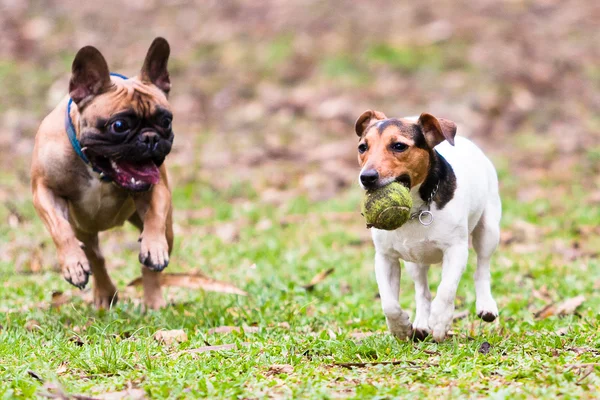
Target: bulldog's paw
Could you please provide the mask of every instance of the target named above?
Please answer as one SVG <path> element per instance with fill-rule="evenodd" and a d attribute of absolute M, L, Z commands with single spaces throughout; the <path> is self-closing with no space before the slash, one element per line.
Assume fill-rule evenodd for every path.
<path fill-rule="evenodd" d="M 118 296 L 116 288 L 113 285 L 112 289 L 111 287 L 103 288 L 95 287 L 93 291 L 93 295 L 94 305 L 97 309 L 109 309 L 113 306 L 118 302 Z"/>
<path fill-rule="evenodd" d="M 497 305 L 493 298 L 489 297 L 491 298 L 485 299 L 478 299 L 476 303 L 476 308 L 477 314 L 479 318 L 486 322 L 493 322 L 497 318 L 499 313 L 498 310 Z"/>
<path fill-rule="evenodd" d="M 91 270 L 89 262 L 82 249 L 76 249 L 60 258 L 62 259 L 61 266 L 62 274 L 65 280 L 80 289 L 83 289 L 88 283 Z"/>
<path fill-rule="evenodd" d="M 434 299 L 430 316 L 428 321 L 428 325 L 433 337 L 436 342 L 440 342 L 444 340 L 448 331 L 450 330 L 453 319 L 454 305 L 453 303 L 436 302 Z"/>
<path fill-rule="evenodd" d="M 144 305 L 147 311 L 148 310 L 157 310 L 165 307 L 166 306 L 166 302 L 164 298 L 163 297 L 161 292 L 155 292 L 157 293 L 146 294 L 145 292 L 144 297 Z"/>
<path fill-rule="evenodd" d="M 148 268 L 153 271 L 161 271 L 167 267 L 169 263 L 169 251 L 167 242 L 165 237 L 153 239 L 152 237 L 147 238 L 143 236 L 140 241 L 141 245 L 139 257 L 139 261 Z"/>

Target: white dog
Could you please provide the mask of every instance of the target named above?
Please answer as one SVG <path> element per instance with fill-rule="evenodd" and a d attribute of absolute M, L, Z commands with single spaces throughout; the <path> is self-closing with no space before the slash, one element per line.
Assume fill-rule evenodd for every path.
<path fill-rule="evenodd" d="M 359 179 L 360 185 L 367 190 L 384 186 L 396 180 L 409 188 L 413 201 L 410 220 L 395 231 L 371 229 L 376 252 L 375 261 L 376 277 L 383 309 L 389 329 L 397 337 L 423 339 L 430 333 L 437 342 L 444 339 L 452 323 L 456 292 L 467 263 L 470 235 L 477 255 L 477 266 L 475 274 L 476 308 L 478 316 L 489 323 L 498 316 L 498 309 L 490 289 L 490 259 L 499 242 L 501 208 L 496 171 L 491 162 L 475 144 L 464 138 L 455 138 L 456 126 L 453 122 L 424 113 L 418 118 L 389 119 L 381 112 L 368 110 L 356 120 L 355 130 L 360 139 L 358 149 L 361 168 Z M 399 259 L 404 260 L 408 271 L 415 283 L 416 315 L 412 326 L 407 314 L 399 305 L 400 268 Z M 427 279 L 430 264 L 442 263 L 442 278 L 435 298 L 432 302 Z"/>

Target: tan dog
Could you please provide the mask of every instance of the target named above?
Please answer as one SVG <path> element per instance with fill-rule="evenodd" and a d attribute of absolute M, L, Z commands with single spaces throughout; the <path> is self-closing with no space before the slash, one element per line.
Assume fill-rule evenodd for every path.
<path fill-rule="evenodd" d="M 108 274 L 98 241 L 98 232 L 121 225 L 128 220 L 141 230 L 139 260 L 143 264 L 142 271 L 145 305 L 149 308 L 157 309 L 165 304 L 160 287 L 159 274 L 168 264 L 173 241 L 171 196 L 164 159 L 170 151 L 173 142 L 172 115 L 167 97 L 171 86 L 167 66 L 170 50 L 168 42 L 162 38 L 156 38 L 149 49 L 139 76 L 130 79 L 110 73 L 105 59 L 96 48 L 89 46 L 82 48 L 74 59 L 69 89 L 70 98 L 65 98 L 43 121 L 36 136 L 31 171 L 34 205 L 55 243 L 63 276 L 70 283 L 80 288 L 86 287 L 90 273 L 94 283 L 93 292 L 95 305 L 100 308 L 107 308 L 117 301 L 117 291 Z"/>

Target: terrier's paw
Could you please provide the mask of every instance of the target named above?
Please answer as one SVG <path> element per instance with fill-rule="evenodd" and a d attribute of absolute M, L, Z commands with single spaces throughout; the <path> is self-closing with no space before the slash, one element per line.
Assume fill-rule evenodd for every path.
<path fill-rule="evenodd" d="M 499 314 L 497 305 L 494 299 L 490 296 L 486 298 L 478 298 L 476 302 L 476 308 L 477 314 L 479 318 L 486 322 L 492 322 L 497 318 Z"/>
<path fill-rule="evenodd" d="M 412 337 L 413 341 L 424 341 L 431 333 L 428 328 L 418 328 L 415 326 L 413 326 L 413 332 Z"/>
<path fill-rule="evenodd" d="M 391 310 L 384 310 L 386 317 L 387 324 L 390 332 L 396 337 L 400 339 L 404 339 L 408 338 L 412 336 L 412 326 L 408 314 L 404 311 L 398 306 Z"/>
<path fill-rule="evenodd" d="M 158 238 L 154 239 L 150 238 L 142 237 L 140 241 L 141 243 L 139 258 L 140 262 L 151 270 L 160 272 L 168 266 L 169 262 L 169 250 L 166 238 Z"/>
<path fill-rule="evenodd" d="M 65 280 L 80 289 L 83 289 L 87 284 L 89 280 L 89 275 L 91 274 L 91 270 L 89 262 L 82 249 L 78 249 L 64 256 L 61 264 L 62 274 Z"/>
<path fill-rule="evenodd" d="M 448 331 L 450 330 L 453 319 L 454 305 L 453 303 L 448 304 L 444 304 L 441 302 L 437 302 L 433 301 L 431 314 L 428 321 L 428 325 L 433 337 L 436 342 L 440 342 L 444 340 Z"/>

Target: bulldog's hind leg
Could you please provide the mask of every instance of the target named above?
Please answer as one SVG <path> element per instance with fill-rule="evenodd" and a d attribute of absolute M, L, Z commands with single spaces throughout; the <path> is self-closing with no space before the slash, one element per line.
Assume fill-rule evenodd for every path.
<path fill-rule="evenodd" d="M 497 305 L 492 295 L 491 291 L 490 260 L 493 253 L 498 246 L 500 234 L 499 224 L 500 218 L 500 205 L 495 202 L 491 202 L 486 208 L 479 222 L 472 233 L 473 245 L 477 255 L 477 267 L 474 275 L 476 294 L 476 311 L 478 316 L 483 320 L 487 322 L 491 322 L 495 320 L 498 315 L 498 310 Z"/>
<path fill-rule="evenodd" d="M 105 260 L 102 254 L 99 246 L 98 235 L 94 234 L 77 233 L 77 236 L 84 245 L 84 251 L 90 263 L 93 279 L 93 297 L 94 305 L 99 309 L 108 309 L 118 301 L 117 290 L 109 276 L 106 267 Z"/>

